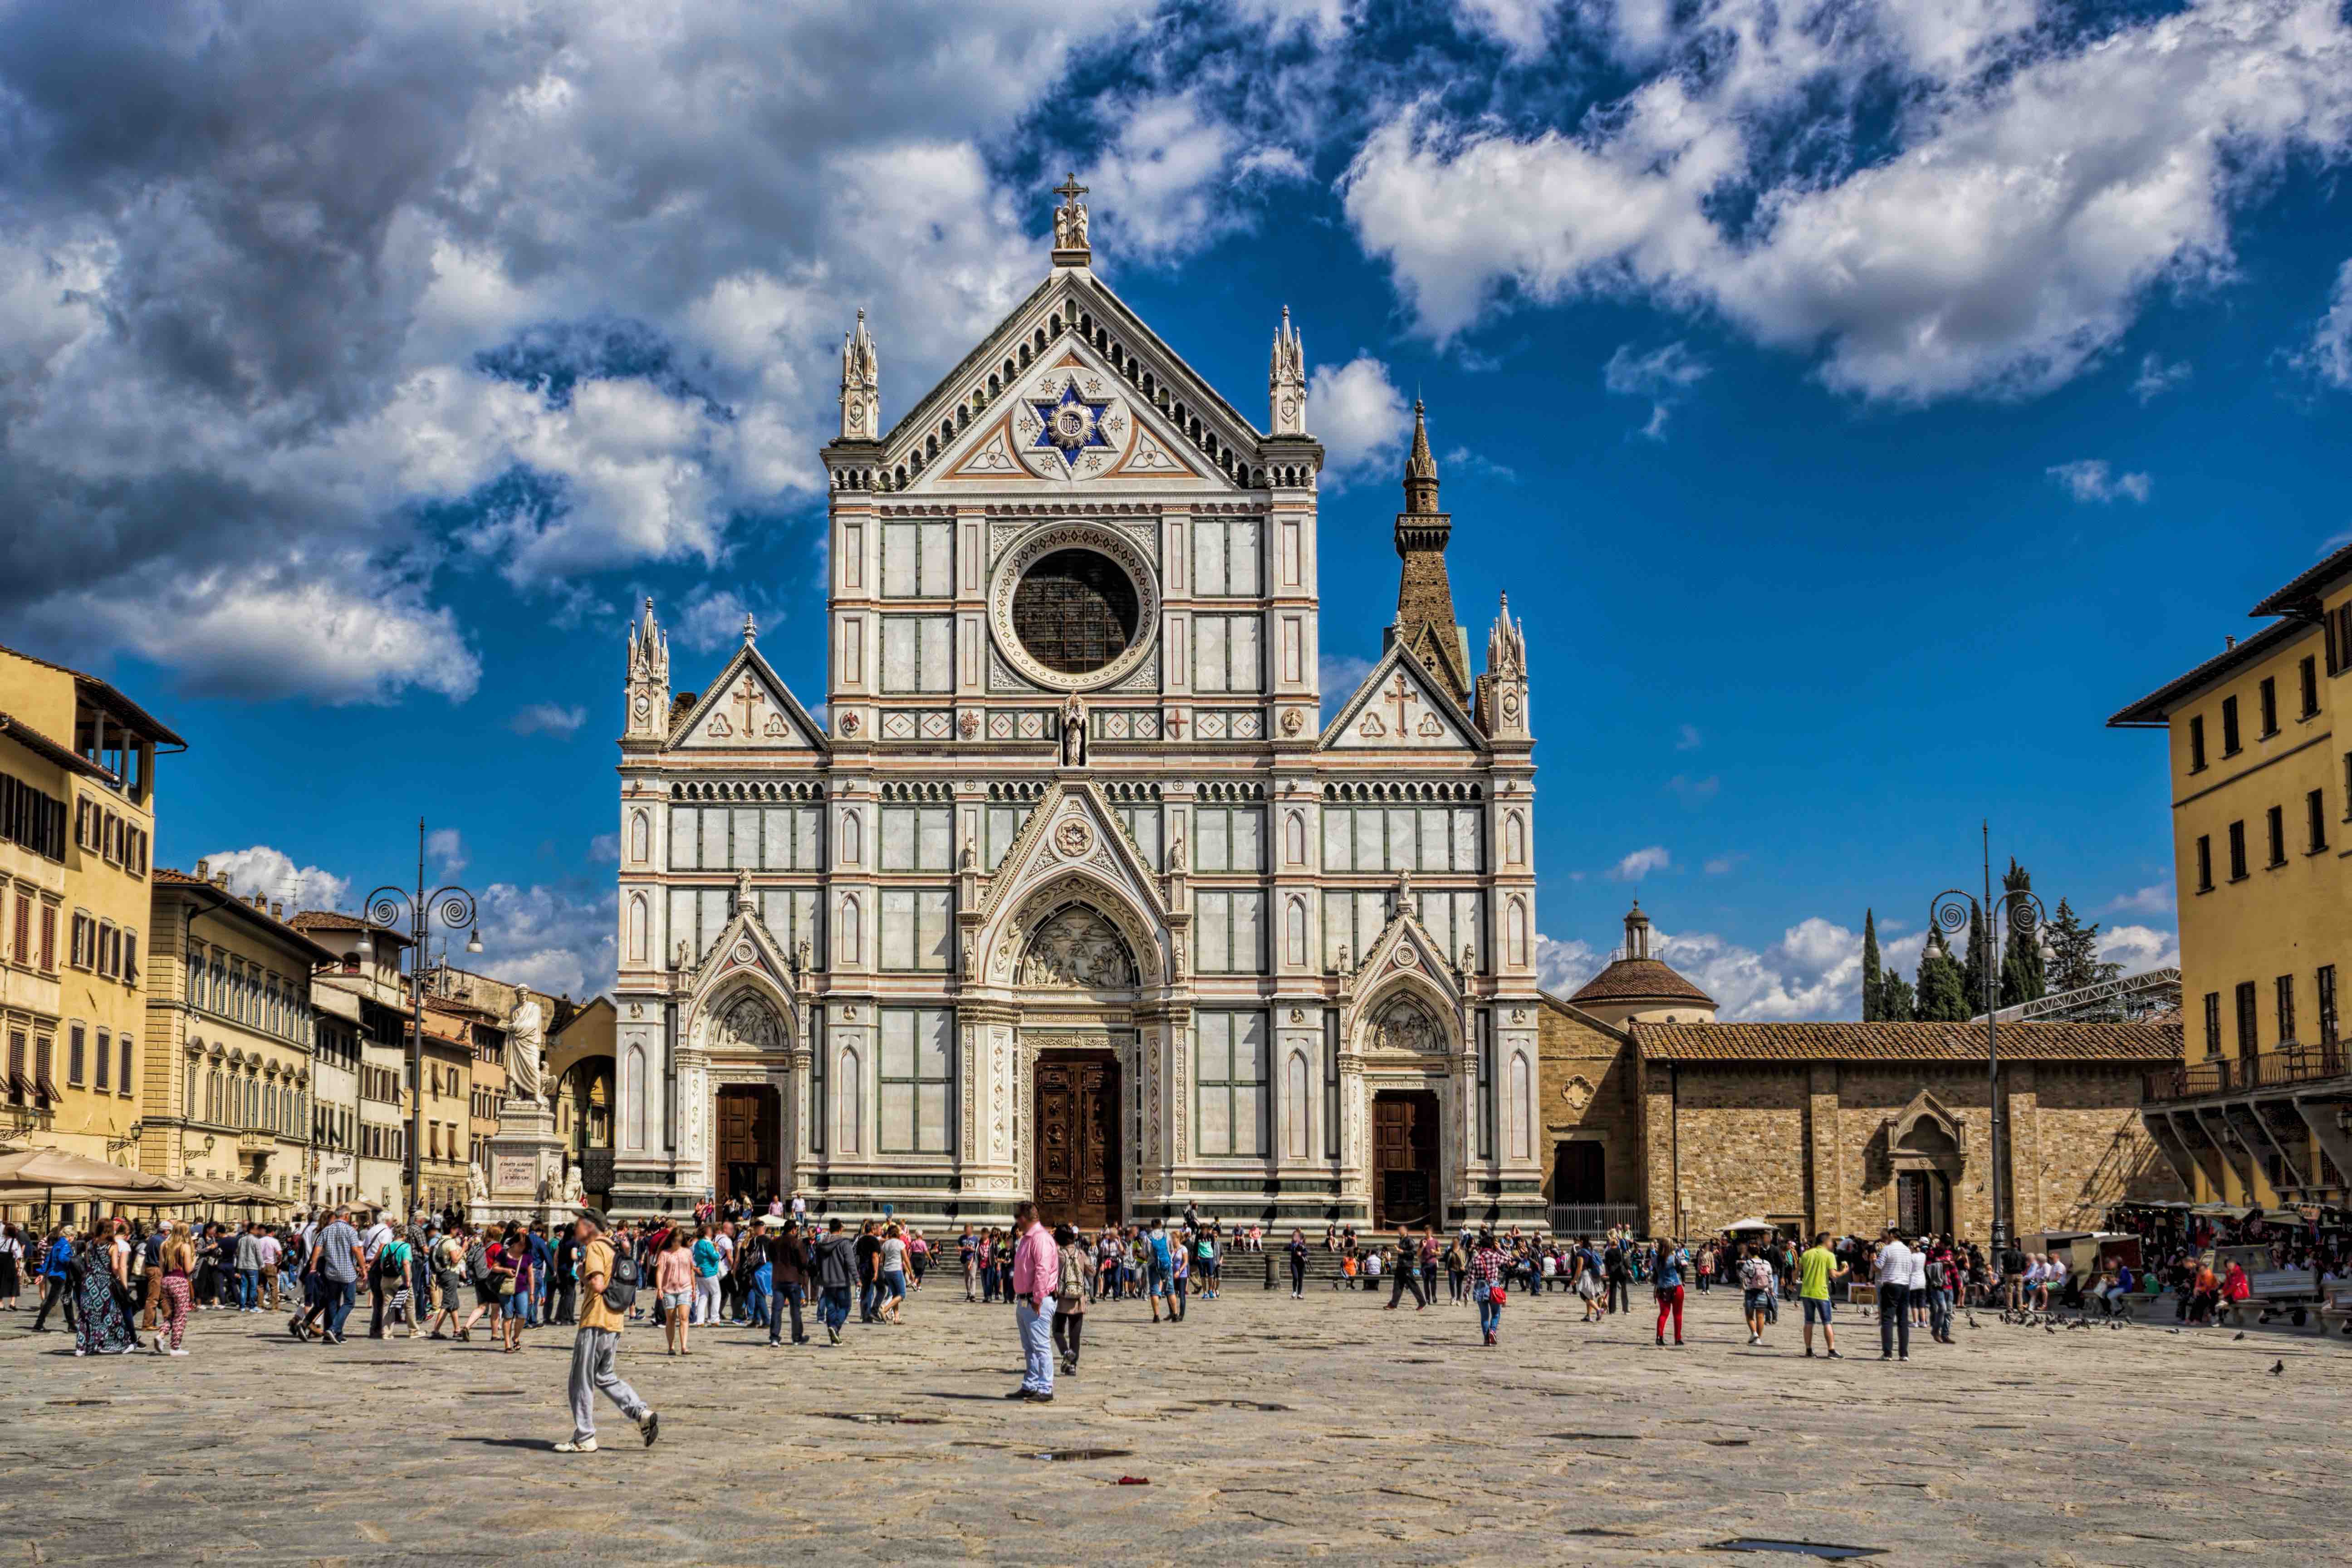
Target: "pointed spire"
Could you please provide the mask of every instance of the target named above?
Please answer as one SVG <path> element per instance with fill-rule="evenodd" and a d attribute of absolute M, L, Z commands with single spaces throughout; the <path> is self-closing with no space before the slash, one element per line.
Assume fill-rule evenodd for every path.
<path fill-rule="evenodd" d="M 1307 389 L 1302 340 L 1291 324 L 1290 314 L 1286 304 L 1273 345 L 1269 379 L 1271 417 L 1269 433 L 1279 436 L 1304 435 Z"/>
<path fill-rule="evenodd" d="M 1502 679 L 1523 679 L 1526 673 L 1526 656 L 1523 626 L 1509 616 L 1507 592 L 1501 594 L 1497 617 L 1490 632 L 1486 663 L 1488 674 Z"/>
<path fill-rule="evenodd" d="M 1407 512 L 1417 514 L 1433 514 L 1439 510 L 1437 469 L 1428 439 L 1423 405 L 1417 397 L 1414 405 L 1414 430 L 1403 479 Z"/>
<path fill-rule="evenodd" d="M 866 310 L 859 309 L 854 331 L 844 335 L 840 397 L 842 411 L 841 435 L 844 439 L 863 440 L 877 439 L 880 433 L 878 390 L 878 355 L 866 326 Z"/>
<path fill-rule="evenodd" d="M 744 619 L 741 634 L 744 643 L 748 646 L 755 641 L 757 631 L 755 616 L 747 610 Z"/>
<path fill-rule="evenodd" d="M 1439 508 L 1436 465 L 1429 444 L 1423 404 L 1415 398 L 1413 438 L 1404 474 L 1405 508 L 1395 520 L 1394 543 L 1402 562 L 1397 618 L 1389 639 L 1402 642 L 1423 668 L 1437 677 L 1459 703 L 1470 702 L 1470 649 L 1465 632 L 1456 620 L 1444 555 L 1451 531 L 1451 521 Z"/>

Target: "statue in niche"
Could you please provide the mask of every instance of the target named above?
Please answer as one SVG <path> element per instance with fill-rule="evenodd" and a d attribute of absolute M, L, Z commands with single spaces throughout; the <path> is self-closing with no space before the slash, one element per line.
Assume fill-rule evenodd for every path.
<path fill-rule="evenodd" d="M 1061 723 L 1060 752 L 1062 765 L 1074 767 L 1083 765 L 1086 760 L 1086 720 L 1084 703 L 1073 693 L 1063 709 Z"/>
<path fill-rule="evenodd" d="M 1038 929 L 1024 955 L 1018 975 L 1020 984 L 1094 989 L 1127 989 L 1137 985 L 1137 968 L 1123 939 L 1101 914 L 1081 905 L 1058 913 Z"/>

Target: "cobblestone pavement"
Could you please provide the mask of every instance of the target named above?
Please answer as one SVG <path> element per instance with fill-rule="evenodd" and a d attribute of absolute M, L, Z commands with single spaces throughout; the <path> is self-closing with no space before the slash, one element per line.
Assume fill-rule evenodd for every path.
<path fill-rule="evenodd" d="M 1218 1563 L 1312 1557 L 1389 1563 L 1798 1562 L 1793 1556 L 1721 1558 L 1707 1548 L 1742 1535 L 1884 1548 L 1887 1563 L 2306 1563 L 2345 1560 L 2352 1340 L 2271 1331 L 2003 1328 L 1983 1314 L 1951 1350 L 1917 1340 L 1911 1365 L 1881 1364 L 1869 1324 L 1845 1324 L 1845 1362 L 1804 1361 L 1792 1310 L 1761 1350 L 1748 1348 L 1734 1291 L 1693 1298 L 1688 1347 L 1659 1351 L 1640 1315 L 1585 1328 L 1570 1297 L 1513 1298 L 1499 1350 L 1482 1349 L 1467 1308 L 1382 1313 L 1369 1296 L 1324 1290 L 1302 1303 L 1249 1286 L 1197 1304 L 1184 1325 L 1153 1327 L 1139 1304 L 1099 1304 L 1088 1312 L 1084 1369 L 1049 1406 L 1006 1403 L 1019 1364 L 1010 1312 L 934 1285 L 910 1301 L 905 1328 L 850 1326 L 843 1347 L 771 1350 L 740 1329 L 698 1333 L 691 1359 L 669 1359 L 646 1328 L 624 1335 L 622 1371 L 662 1414 L 663 1439 L 651 1450 L 605 1405 L 601 1454 L 561 1458 L 569 1333 L 537 1331 L 523 1353 L 422 1341 L 299 1346 L 274 1316 L 197 1315 L 189 1358 L 72 1358 L 66 1335 L 28 1336 L 29 1314 L 0 1315 L 0 1563 L 466 1563 L 843 1562 Z"/>

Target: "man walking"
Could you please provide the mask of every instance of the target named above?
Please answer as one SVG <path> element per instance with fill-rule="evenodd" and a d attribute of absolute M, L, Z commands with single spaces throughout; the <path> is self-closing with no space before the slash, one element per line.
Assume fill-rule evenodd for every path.
<path fill-rule="evenodd" d="M 837 1345 L 849 1313 L 851 1292 L 856 1278 L 856 1264 L 852 1239 L 844 1235 L 839 1216 L 829 1217 L 826 1234 L 814 1248 L 817 1279 L 820 1290 L 819 1317 L 831 1343 Z"/>
<path fill-rule="evenodd" d="M 1799 1257 L 1797 1268 L 1805 1356 L 1813 1357 L 1813 1329 L 1817 1321 L 1821 1325 L 1827 1358 L 1843 1359 L 1834 1345 L 1830 1293 L 1832 1283 L 1848 1276 L 1850 1269 L 1839 1261 L 1829 1247 L 1829 1233 L 1816 1232 L 1812 1247 Z"/>
<path fill-rule="evenodd" d="M 1764 1342 L 1764 1329 L 1772 1308 L 1773 1269 L 1754 1243 L 1743 1246 L 1738 1268 L 1738 1277 L 1743 1291 L 1743 1305 L 1750 1333 L 1749 1345 L 1761 1345 Z"/>
<path fill-rule="evenodd" d="M 1428 1303 L 1421 1283 L 1416 1245 L 1412 1231 L 1408 1228 L 1398 1232 L 1397 1266 L 1392 1276 L 1391 1297 L 1384 1310 L 1397 1310 L 1406 1290 L 1410 1289 L 1415 1301 L 1417 1311 L 1424 1310 Z"/>
<path fill-rule="evenodd" d="M 1169 1296 L 1173 1277 L 1175 1258 L 1165 1227 L 1164 1217 L 1155 1215 L 1148 1240 L 1148 1249 L 1145 1256 L 1147 1296 L 1154 1323 L 1160 1322 L 1160 1304 L 1162 1298 Z M 1173 1321 L 1181 1315 L 1177 1303 L 1171 1299 L 1169 1321 Z"/>
<path fill-rule="evenodd" d="M 1910 1280 L 1915 1257 L 1895 1227 L 1888 1226 L 1874 1266 L 1874 1279 L 1876 1285 L 1882 1343 L 1882 1361 L 1895 1360 L 1908 1363 Z"/>
<path fill-rule="evenodd" d="M 554 1447 L 560 1454 L 597 1452 L 593 1397 L 599 1393 L 611 1399 L 640 1430 L 645 1446 L 651 1447 L 658 1436 L 658 1416 L 616 1373 L 617 1342 L 637 1288 L 634 1262 L 624 1279 L 615 1280 L 616 1265 L 614 1246 L 605 1237 L 604 1215 L 592 1206 L 578 1209 L 573 1233 L 582 1251 L 580 1326 L 576 1333 L 568 1384 L 574 1425 L 572 1438 Z"/>
<path fill-rule="evenodd" d="M 1612 1314 L 1630 1311 L 1630 1288 L 1631 1271 L 1626 1245 L 1622 1240 L 1612 1240 L 1607 1247 L 1603 1260 L 1604 1278 L 1607 1289 L 1607 1310 Z"/>
<path fill-rule="evenodd" d="M 1006 1398 L 1045 1403 L 1053 1401 L 1054 1367 L 1052 1329 L 1060 1279 L 1060 1255 L 1051 1234 L 1038 1221 L 1034 1202 L 1024 1201 L 1016 1206 L 1014 1220 L 1018 1238 L 1012 1282 L 1016 1302 L 1016 1324 L 1024 1350 L 1025 1367 L 1023 1382 Z"/>
<path fill-rule="evenodd" d="M 341 1346 L 346 1320 L 353 1308 L 363 1258 L 359 1233 L 351 1226 L 348 1209 L 337 1208 L 330 1224 L 319 1233 L 316 1252 L 326 1313 L 322 1342 Z"/>
<path fill-rule="evenodd" d="M 68 1331 L 79 1331 L 79 1317 L 70 1274 L 74 1253 L 72 1226 L 66 1225 L 54 1233 L 41 1262 L 43 1287 L 42 1300 L 30 1331 L 37 1333 L 44 1331 L 49 1310 L 62 1303 L 65 1326 Z"/>
<path fill-rule="evenodd" d="M 798 1221 L 786 1221 L 781 1234 L 765 1238 L 767 1262 L 772 1273 L 772 1295 L 768 1307 L 769 1345 L 781 1344 L 782 1312 L 790 1310 L 793 1345 L 809 1343 L 803 1323 L 803 1301 L 812 1258 Z"/>

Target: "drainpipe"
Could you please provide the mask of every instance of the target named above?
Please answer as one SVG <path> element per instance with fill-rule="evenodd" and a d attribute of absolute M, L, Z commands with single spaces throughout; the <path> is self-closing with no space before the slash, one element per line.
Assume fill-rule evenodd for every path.
<path fill-rule="evenodd" d="M 1672 1167 L 1674 1239 L 1681 1239 L 1684 1228 L 1684 1206 L 1679 1173 L 1679 1062 L 1669 1063 L 1670 1085 L 1670 1144 Z"/>

